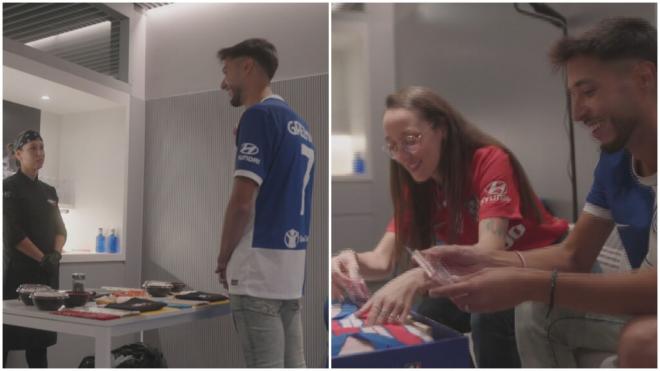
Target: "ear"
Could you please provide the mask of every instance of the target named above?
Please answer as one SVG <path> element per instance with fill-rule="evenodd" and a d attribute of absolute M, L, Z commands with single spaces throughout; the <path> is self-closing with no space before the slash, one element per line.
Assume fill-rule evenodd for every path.
<path fill-rule="evenodd" d="M 253 71 L 255 65 L 255 61 L 251 58 L 244 58 L 242 65 L 242 68 L 243 70 L 246 74 L 252 72 L 252 69 Z"/>
<path fill-rule="evenodd" d="M 655 94 L 657 85 L 657 77 L 656 66 L 654 63 L 647 61 L 641 61 L 636 64 L 635 69 L 635 78 L 639 83 L 641 88 L 645 91 Z"/>

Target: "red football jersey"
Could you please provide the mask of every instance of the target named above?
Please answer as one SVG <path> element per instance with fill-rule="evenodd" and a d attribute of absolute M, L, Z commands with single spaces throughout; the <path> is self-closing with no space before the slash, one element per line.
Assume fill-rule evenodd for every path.
<path fill-rule="evenodd" d="M 523 218 L 521 210 L 521 200 L 513 168 L 507 153 L 497 146 L 486 146 L 475 151 L 472 163 L 472 181 L 470 197 L 464 206 L 462 214 L 462 226 L 458 232 L 456 244 L 465 245 L 477 244 L 479 238 L 478 231 L 479 221 L 488 218 L 504 218 L 509 220 L 509 227 L 506 238 L 507 249 L 518 250 L 528 250 L 553 244 L 567 232 L 568 224 L 565 220 L 554 217 L 544 208 L 537 196 L 536 201 L 542 217 L 542 222 L 538 225 L 533 219 Z M 448 237 L 448 213 L 441 188 L 437 187 L 434 196 L 436 207 L 433 217 L 433 227 L 438 245 L 445 242 Z M 390 232 L 396 232 L 393 218 L 386 229 Z"/>

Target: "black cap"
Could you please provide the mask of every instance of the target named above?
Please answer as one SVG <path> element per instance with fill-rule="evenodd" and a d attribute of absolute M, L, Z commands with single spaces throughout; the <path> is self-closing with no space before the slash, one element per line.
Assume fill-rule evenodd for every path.
<path fill-rule="evenodd" d="M 42 136 L 41 138 L 40 133 L 34 130 L 27 130 L 20 132 L 14 143 L 14 147 L 13 150 L 15 151 L 19 149 L 24 145 L 31 141 L 38 140 L 42 140 L 43 142 Z"/>

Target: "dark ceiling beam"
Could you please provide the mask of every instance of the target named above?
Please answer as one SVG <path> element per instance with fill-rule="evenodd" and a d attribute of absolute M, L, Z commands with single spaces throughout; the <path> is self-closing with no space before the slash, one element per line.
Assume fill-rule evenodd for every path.
<path fill-rule="evenodd" d="M 119 20 L 126 19 L 129 18 L 125 15 L 119 12 L 107 5 L 100 3 L 90 3 L 89 5 L 95 8 L 106 15 L 113 20 Z"/>
<path fill-rule="evenodd" d="M 10 21 L 3 17 L 3 28 L 7 29 L 6 28 L 15 24 L 24 22 L 36 18 L 43 17 L 51 13 L 64 11 L 74 7 L 79 7 L 79 4 L 50 4 L 52 5 L 49 9 L 43 8 L 42 10 L 38 9 L 33 14 L 14 19 Z"/>
<path fill-rule="evenodd" d="M 46 28 L 51 28 L 56 31 L 60 25 L 72 24 L 94 18 L 99 18 L 103 16 L 97 10 L 88 8 L 86 9 L 80 9 L 70 13 L 62 13 L 26 22 L 22 22 L 19 26 L 3 28 L 5 34 L 10 37 L 13 35 L 20 34 L 26 30 L 28 31 L 32 30 L 36 31 Z"/>
<path fill-rule="evenodd" d="M 87 15 L 84 15 L 72 18 L 55 23 L 46 24 L 40 27 L 36 27 L 19 32 L 6 33 L 5 36 L 26 43 L 42 39 L 47 37 L 56 35 L 71 31 L 96 24 L 106 21 L 107 20 L 101 17 L 92 18 Z M 56 25 L 60 25 L 60 27 L 55 27 Z"/>
<path fill-rule="evenodd" d="M 47 7 L 53 5 L 50 3 L 33 3 L 35 4 L 27 3 L 22 3 L 10 10 L 6 8 L 8 4 L 3 4 L 3 21 L 28 13 L 35 10 Z"/>

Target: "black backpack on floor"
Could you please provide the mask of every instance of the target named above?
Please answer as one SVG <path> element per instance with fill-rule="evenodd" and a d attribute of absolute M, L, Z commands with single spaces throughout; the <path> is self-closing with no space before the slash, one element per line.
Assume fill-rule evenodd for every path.
<path fill-rule="evenodd" d="M 167 363 L 161 352 L 157 349 L 140 342 L 122 346 L 112 351 L 112 358 L 111 363 L 113 368 L 167 368 Z M 86 356 L 80 363 L 79 368 L 95 368 L 95 360 L 94 356 Z"/>

